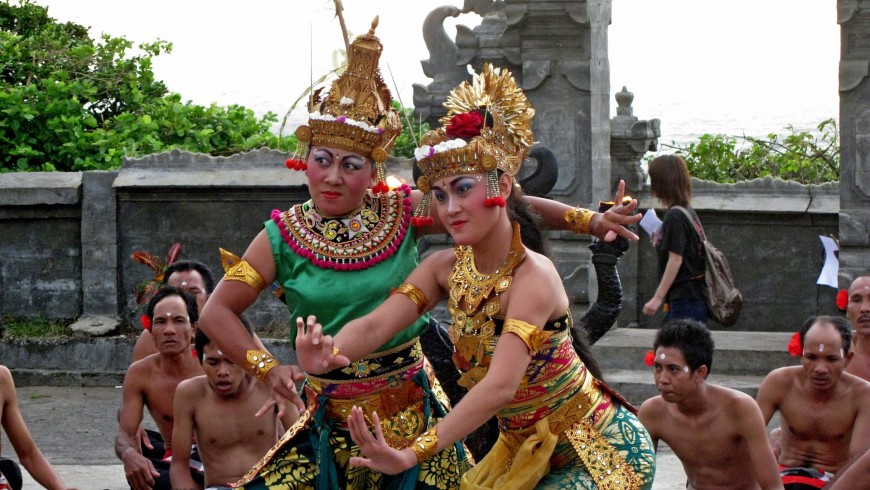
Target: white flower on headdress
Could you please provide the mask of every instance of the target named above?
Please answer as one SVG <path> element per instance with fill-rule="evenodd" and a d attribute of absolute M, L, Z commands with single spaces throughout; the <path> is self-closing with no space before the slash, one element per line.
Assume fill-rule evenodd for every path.
<path fill-rule="evenodd" d="M 354 100 L 350 98 L 343 96 L 340 100 L 340 106 L 349 106 L 354 104 Z"/>
<path fill-rule="evenodd" d="M 434 146 L 425 145 L 415 149 L 415 158 L 419 161 L 433 156 L 438 153 L 463 147 L 468 144 L 465 140 L 458 138 L 439 143 L 433 147 Z"/>
<path fill-rule="evenodd" d="M 323 114 L 319 112 L 311 112 L 308 119 L 313 120 L 326 121 L 330 122 L 334 121 L 356 127 L 358 127 L 370 133 L 379 133 L 383 131 L 378 128 L 370 125 L 364 122 L 355 120 L 346 116 L 340 116 L 336 117 L 329 114 Z"/>

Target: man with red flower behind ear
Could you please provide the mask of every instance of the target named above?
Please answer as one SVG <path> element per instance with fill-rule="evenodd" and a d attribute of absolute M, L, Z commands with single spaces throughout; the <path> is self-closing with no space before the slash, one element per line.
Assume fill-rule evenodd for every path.
<path fill-rule="evenodd" d="M 870 382 L 870 275 L 865 275 L 854 280 L 848 290 L 846 309 L 846 315 L 853 330 L 853 348 L 854 356 L 844 372 L 852 374 Z"/>

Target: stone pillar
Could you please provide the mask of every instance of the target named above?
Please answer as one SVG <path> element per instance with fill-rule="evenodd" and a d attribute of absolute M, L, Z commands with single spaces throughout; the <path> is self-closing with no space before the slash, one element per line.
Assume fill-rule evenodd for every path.
<path fill-rule="evenodd" d="M 654 119 L 641 121 L 633 115 L 632 101 L 635 95 L 623 86 L 623 90 L 614 95 L 618 105 L 617 114 L 611 121 L 611 135 L 610 152 L 612 164 L 611 175 L 611 186 L 615 188 L 620 179 L 626 181 L 626 195 L 638 196 L 645 182 L 645 174 L 641 166 L 641 160 L 647 152 L 657 150 L 658 139 L 660 135 L 660 119 Z"/>
<path fill-rule="evenodd" d="M 867 273 L 870 268 L 870 103 L 870 79 L 870 4 L 856 0 L 837 0 L 838 23 L 841 27 L 841 57 L 839 79 L 840 105 L 840 141 L 841 145 L 839 237 L 840 249 L 840 287 L 847 287 L 853 278 Z"/>

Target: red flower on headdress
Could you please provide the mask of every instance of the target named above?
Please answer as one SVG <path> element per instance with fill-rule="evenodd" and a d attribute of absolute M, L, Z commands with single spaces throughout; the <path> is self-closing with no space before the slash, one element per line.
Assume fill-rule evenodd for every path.
<path fill-rule="evenodd" d="M 803 349 L 801 343 L 800 332 L 795 332 L 792 336 L 788 345 L 787 349 L 790 355 L 796 357 L 801 356 Z"/>
<path fill-rule="evenodd" d="M 653 366 L 654 364 L 655 354 L 652 350 L 648 350 L 645 355 L 644 359 L 644 363 L 648 366 Z"/>
<path fill-rule="evenodd" d="M 457 114 L 452 117 L 449 123 L 445 128 L 445 133 L 452 138 L 459 138 L 467 140 L 480 135 L 484 122 L 483 116 L 477 112 L 470 112 Z"/>
<path fill-rule="evenodd" d="M 145 314 L 142 314 L 139 319 L 144 329 L 150 332 L 151 330 L 151 321 L 149 317 Z"/>
<path fill-rule="evenodd" d="M 847 308 L 848 302 L 848 291 L 845 289 L 840 289 L 837 295 L 836 300 L 836 304 L 838 308 L 841 312 L 845 312 Z"/>

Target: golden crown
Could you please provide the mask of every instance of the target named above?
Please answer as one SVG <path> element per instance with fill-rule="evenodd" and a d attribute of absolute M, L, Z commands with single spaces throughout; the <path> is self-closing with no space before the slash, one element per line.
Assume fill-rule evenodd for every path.
<path fill-rule="evenodd" d="M 398 113 L 391 105 L 391 94 L 383 80 L 378 65 L 383 46 L 374 33 L 379 22 L 376 16 L 368 33 L 358 37 L 349 45 L 347 68 L 332 84 L 328 93 L 322 101 L 317 91 L 313 94 L 309 104 L 309 124 L 297 127 L 296 136 L 300 142 L 339 148 L 369 157 L 377 163 L 384 163 L 403 127 Z"/>
<path fill-rule="evenodd" d="M 517 85 L 510 71 L 486 64 L 480 74 L 475 74 L 471 83 L 463 82 L 451 92 L 444 104 L 449 112 L 439 121 L 443 126 L 425 134 L 421 140 L 421 147 L 416 150 L 417 164 L 422 173 L 417 185 L 421 191 L 428 192 L 433 181 L 451 175 L 488 172 L 499 169 L 514 176 L 519 170 L 533 142 L 531 126 L 535 112 L 522 90 Z"/>

